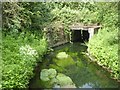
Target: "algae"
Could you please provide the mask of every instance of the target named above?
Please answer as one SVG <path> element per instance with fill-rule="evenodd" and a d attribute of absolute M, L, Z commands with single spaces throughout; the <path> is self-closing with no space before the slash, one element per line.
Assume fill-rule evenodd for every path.
<path fill-rule="evenodd" d="M 68 58 L 68 54 L 65 53 L 67 52 L 60 52 L 55 56 L 59 59 L 63 59 Z"/>
<path fill-rule="evenodd" d="M 56 70 L 51 68 L 52 69 L 43 69 L 40 74 L 40 79 L 44 81 L 48 81 L 53 78 L 57 75 L 57 71 Z"/>
<path fill-rule="evenodd" d="M 59 73 L 56 78 L 57 80 L 57 84 L 61 85 L 60 86 L 73 85 L 74 85 L 74 84 L 70 77 L 67 76 L 61 73 Z"/>
<path fill-rule="evenodd" d="M 56 85 L 60 85 L 60 87 L 62 87 L 65 86 L 63 87 L 70 86 L 75 87 L 75 85 L 70 77 L 65 75 L 61 73 L 56 73 L 58 72 L 54 69 L 52 68 L 48 69 L 43 69 L 40 74 L 40 78 L 44 83 L 48 83 L 48 85 L 55 86 Z"/>

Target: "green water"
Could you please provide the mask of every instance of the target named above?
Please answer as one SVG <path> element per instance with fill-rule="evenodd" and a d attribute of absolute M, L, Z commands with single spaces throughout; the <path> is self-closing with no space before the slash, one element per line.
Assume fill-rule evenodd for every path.
<path fill-rule="evenodd" d="M 31 81 L 29 86 L 31 87 L 29 88 L 50 88 L 54 87 L 50 85 L 49 82 L 45 83 L 40 79 L 40 75 L 41 69 L 46 69 L 53 68 L 57 70 L 57 72 L 65 74 L 65 75 L 70 77 L 74 83 L 77 89 L 78 88 L 116 88 L 118 87 L 118 83 L 110 78 L 110 74 L 104 70 L 99 66 L 92 62 L 90 60 L 85 54 L 87 47 L 86 46 L 79 43 L 74 43 L 76 44 L 67 44 L 54 48 L 54 51 L 52 52 L 44 58 L 43 63 L 40 63 L 39 67 L 37 67 L 35 76 Z M 56 58 L 56 55 L 60 52 L 66 52 L 69 56 L 68 58 L 64 59 L 60 59 Z"/>

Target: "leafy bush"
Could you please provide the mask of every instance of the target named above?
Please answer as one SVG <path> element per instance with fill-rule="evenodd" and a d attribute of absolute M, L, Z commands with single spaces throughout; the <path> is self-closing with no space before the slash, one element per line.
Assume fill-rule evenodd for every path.
<path fill-rule="evenodd" d="M 88 48 L 91 54 L 96 57 L 96 60 L 99 65 L 106 67 L 111 70 L 112 70 L 111 77 L 116 79 L 120 79 L 119 77 L 120 73 L 120 71 L 118 65 L 119 61 L 118 60 L 118 39 L 119 41 L 118 36 L 118 29 L 117 29 L 119 24 L 118 19 L 118 12 L 119 14 L 118 7 L 118 3 L 98 3 L 97 5 L 98 11 L 97 11 L 99 16 L 99 20 L 100 20 L 102 25 L 104 26 L 100 29 L 99 30 L 98 34 L 96 35 L 92 38 L 91 39 L 88 44 Z M 99 6 L 103 6 L 102 8 Z"/>
<path fill-rule="evenodd" d="M 43 60 L 37 58 L 41 58 L 44 53 L 46 52 L 47 48 L 46 49 L 47 45 L 46 41 L 43 37 L 43 39 L 36 39 L 34 35 L 33 37 L 31 33 L 31 36 L 25 36 L 25 34 L 23 38 L 23 34 L 17 37 L 13 37 L 9 35 L 5 36 L 3 36 L 3 46 L 2 50 L 3 64 L 2 83 L 2 88 L 25 88 L 29 86 L 27 86 L 29 82 L 29 80 L 33 77 L 33 73 L 34 67 L 38 64 L 36 63 L 41 61 Z"/>
<path fill-rule="evenodd" d="M 105 31 L 107 30 L 107 28 L 101 29 L 101 32 L 98 33 L 98 35 L 96 35 L 89 41 L 89 45 L 88 46 L 91 54 L 96 57 L 97 61 L 97 63 L 101 65 L 102 66 L 104 66 L 113 71 L 112 75 L 111 73 L 112 77 L 113 77 L 117 79 L 118 79 L 118 78 L 120 71 L 118 69 L 118 62 L 119 64 L 118 59 L 118 52 L 117 54 L 118 50 L 118 43 L 117 43 L 118 41 L 117 32 L 116 30 L 109 32 Z M 110 30 L 112 29 L 110 28 L 108 29 Z"/>

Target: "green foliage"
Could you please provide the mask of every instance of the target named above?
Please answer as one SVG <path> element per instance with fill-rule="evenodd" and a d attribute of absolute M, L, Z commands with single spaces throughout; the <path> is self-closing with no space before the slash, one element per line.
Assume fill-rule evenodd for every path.
<path fill-rule="evenodd" d="M 47 49 L 45 48 L 47 47 L 46 40 L 44 39 L 37 39 L 33 36 L 25 37 L 23 39 L 23 34 L 22 34 L 16 38 L 13 37 L 9 35 L 5 36 L 3 34 L 3 44 L 2 53 L 3 65 L 2 69 L 3 67 L 2 78 L 2 88 L 25 88 L 29 86 L 27 86 L 29 82 L 29 81 L 33 76 L 33 70 L 36 65 L 38 64 L 36 63 L 41 61 L 43 60 L 37 58 L 43 57 L 40 55 L 44 54 L 44 51 L 45 53 Z M 37 52 L 41 50 L 38 49 L 41 49 L 42 52 Z M 40 48 L 34 48 L 36 47 L 36 46 Z"/>
<path fill-rule="evenodd" d="M 51 20 L 52 24 L 51 22 L 49 26 L 48 24 L 49 29 L 48 27 L 47 31 L 52 33 L 51 37 L 50 35 L 48 36 L 50 41 L 49 42 L 51 41 L 57 43 L 55 42 L 60 42 L 64 40 L 72 40 L 70 39 L 71 35 L 70 26 L 74 24 L 78 23 L 82 25 L 91 25 L 100 23 L 101 25 L 101 9 L 100 9 L 102 5 L 98 3 L 96 3 L 92 2 L 94 3 L 87 2 L 89 3 L 79 2 L 63 2 L 59 3 L 60 2 L 56 3 L 48 3 L 49 7 L 51 8 L 50 13 L 52 15 Z M 50 29 L 50 26 L 52 30 L 48 30 Z"/>
<path fill-rule="evenodd" d="M 118 32 L 117 27 L 118 29 L 118 23 L 119 25 L 117 18 L 118 20 L 117 16 L 118 17 L 117 3 L 99 3 L 98 5 L 98 9 L 99 7 L 98 13 L 102 12 L 102 19 L 101 23 L 103 24 L 103 28 L 99 29 L 99 30 L 98 34 L 93 37 L 89 42 L 88 47 L 90 51 L 91 54 L 96 57 L 97 60 L 96 60 L 98 64 L 101 64 L 99 65 L 104 66 L 111 70 L 112 70 L 111 77 L 118 79 L 120 79 L 119 77 L 120 73 L 118 65 L 119 61 L 118 60 Z M 100 6 L 103 6 L 101 9 Z M 112 6 L 114 7 L 111 7 Z M 107 9 L 108 8 L 110 9 Z"/>
<path fill-rule="evenodd" d="M 43 29 L 49 22 L 50 24 L 51 18 L 50 19 L 51 15 L 49 12 L 50 12 L 50 8 L 48 7 L 46 3 L 39 2 L 35 3 L 37 2 L 31 2 L 33 3 L 28 3 L 28 4 L 24 6 L 28 9 L 29 6 L 29 10 L 31 13 L 30 17 L 31 19 L 31 23 L 32 21 L 31 26 L 32 28 L 37 30 L 41 32 L 40 28 L 41 29 Z"/>
<path fill-rule="evenodd" d="M 114 77 L 118 79 L 119 74 L 118 67 L 118 52 L 117 54 L 118 48 L 118 39 L 116 30 L 109 32 L 105 31 L 108 29 L 106 27 L 105 29 L 101 29 L 101 32 L 97 35 L 93 37 L 90 41 L 88 46 L 92 55 L 96 57 L 97 61 L 100 65 L 104 66 L 113 71 L 114 75 L 111 77 L 115 76 Z M 110 31 L 110 28 L 109 29 Z M 94 44 L 95 43 L 97 44 Z"/>
<path fill-rule="evenodd" d="M 26 15 L 27 11 L 25 14 L 26 9 L 25 11 L 25 8 L 22 7 L 22 3 L 12 2 L 8 3 L 10 2 L 4 2 L 3 5 L 3 20 L 2 18 L 3 22 L 3 30 L 5 33 L 9 33 L 14 34 L 18 33 L 24 29 L 29 27 L 30 23 L 31 25 L 30 17 Z"/>
<path fill-rule="evenodd" d="M 34 33 L 35 33 L 42 36 L 43 35 L 42 31 L 43 33 L 43 28 L 51 21 L 50 16 L 51 16 L 49 12 L 49 9 L 45 3 L 39 2 L 38 3 L 34 2 L 28 3 L 30 2 L 13 2 L 7 3 L 9 2 L 4 2 L 3 5 L 3 31 L 6 33 L 15 34 L 20 32 L 21 33 L 23 31 L 28 31 Z"/>
<path fill-rule="evenodd" d="M 107 67 L 113 71 L 112 76 L 118 79 L 120 72 L 118 69 L 118 63 L 117 46 L 118 42 L 117 31 L 118 33 L 117 26 L 119 25 L 118 18 L 117 2 L 113 3 L 102 2 L 96 3 L 92 2 L 94 3 L 87 2 L 89 3 L 77 2 L 64 2 L 58 3 L 54 2 L 50 3 L 34 2 L 8 2 L 10 3 L 4 2 L 3 5 L 3 33 L 5 36 L 3 35 L 3 46 L 2 50 L 3 62 L 3 75 L 2 87 L 5 88 L 25 88 L 29 82 L 28 82 L 31 77 L 33 76 L 33 72 L 32 72 L 34 67 L 38 61 L 38 57 L 42 57 L 45 53 L 46 50 L 47 52 L 47 46 L 46 39 L 53 44 L 59 41 L 62 41 L 68 39 L 68 33 L 70 36 L 70 32 L 69 25 L 76 23 L 81 23 L 85 25 L 100 23 L 103 27 L 98 34 L 93 37 L 88 45 L 89 49 L 93 55 L 97 58 L 97 61 L 99 64 Z M 51 66 L 54 67 L 58 67 L 58 70 L 60 66 L 66 67 L 67 65 L 71 65 L 73 64 L 73 60 L 66 53 L 62 53 L 62 57 L 63 56 L 67 57 L 64 63 L 59 60 L 55 60 L 56 63 L 60 63 L 55 66 Z M 43 29 L 47 28 L 47 30 L 43 31 Z M 46 36 L 46 37 L 43 37 L 43 35 L 47 35 Z M 43 61 L 40 58 L 39 61 Z M 61 55 L 57 55 L 60 56 L 61 58 Z"/>
<path fill-rule="evenodd" d="M 94 8 L 95 6 L 94 2 L 93 4 L 89 3 L 85 3 L 81 2 L 83 3 L 76 2 L 72 2 L 70 3 L 59 3 L 60 5 L 58 6 L 54 4 L 55 8 L 50 12 L 54 15 L 54 18 L 53 20 L 63 21 L 61 22 L 65 25 L 64 26 L 68 25 L 67 26 L 73 23 L 77 22 L 86 24 L 93 23 L 98 23 L 96 22 L 97 18 L 97 12 L 93 11 L 97 8 Z"/>

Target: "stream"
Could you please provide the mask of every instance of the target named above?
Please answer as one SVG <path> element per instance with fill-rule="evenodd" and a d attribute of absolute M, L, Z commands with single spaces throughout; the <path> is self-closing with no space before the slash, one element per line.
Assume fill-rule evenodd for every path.
<path fill-rule="evenodd" d="M 87 52 L 87 46 L 83 44 L 79 43 L 70 44 L 68 43 L 61 46 L 55 47 L 53 52 L 50 52 L 50 54 L 45 56 L 42 63 L 39 64 L 35 71 L 35 75 L 31 81 L 30 82 L 29 87 L 32 88 L 52 88 L 54 87 L 50 85 L 49 82 L 46 83 L 40 79 L 40 73 L 42 69 L 48 69 L 52 68 L 56 70 L 59 73 L 61 73 L 67 76 L 69 76 L 75 85 L 76 88 L 113 88 L 115 90 L 114 88 L 119 88 L 118 87 L 118 83 L 114 80 L 110 78 L 110 74 L 102 68 L 95 63 L 90 60 L 88 56 L 86 56 L 85 52 Z M 57 57 L 56 59 L 56 55 L 60 52 L 65 52 L 68 56 L 69 54 L 69 58 L 60 60 Z"/>

